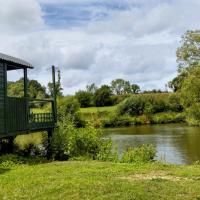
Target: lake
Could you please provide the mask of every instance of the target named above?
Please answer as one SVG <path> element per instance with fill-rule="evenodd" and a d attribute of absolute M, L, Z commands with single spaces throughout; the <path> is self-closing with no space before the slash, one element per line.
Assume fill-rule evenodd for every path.
<path fill-rule="evenodd" d="M 156 146 L 157 153 L 156 158 L 158 160 L 165 161 L 169 163 L 178 164 L 189 164 L 193 163 L 198 160 L 200 160 L 200 127 L 192 127 L 182 124 L 169 124 L 165 125 L 152 125 L 136 126 L 125 128 L 119 128 L 105 129 L 105 138 L 110 137 L 117 146 L 120 154 L 126 149 L 130 147 L 135 147 L 139 146 L 143 144 L 152 144 Z"/>

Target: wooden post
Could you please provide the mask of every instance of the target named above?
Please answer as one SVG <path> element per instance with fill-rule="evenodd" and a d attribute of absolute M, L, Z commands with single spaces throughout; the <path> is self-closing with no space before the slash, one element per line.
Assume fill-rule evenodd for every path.
<path fill-rule="evenodd" d="M 52 155 L 52 148 L 51 143 L 52 137 L 53 129 L 49 129 L 47 132 L 48 136 L 47 147 L 47 158 L 48 160 L 51 159 Z"/>
<path fill-rule="evenodd" d="M 5 131 L 6 135 L 8 134 L 8 130 L 7 126 L 8 122 L 7 112 L 8 108 L 7 97 L 7 64 L 4 64 L 4 86 L 5 90 L 4 97 L 4 130 L 5 128 L 4 133 Z"/>
<path fill-rule="evenodd" d="M 26 109 L 25 107 L 25 112 L 26 120 L 25 118 L 26 124 L 26 129 L 30 128 L 28 127 L 29 123 L 29 108 L 28 93 L 28 81 L 27 72 L 27 68 L 24 68 L 24 94 Z"/>
<path fill-rule="evenodd" d="M 8 138 L 8 145 L 7 152 L 9 153 L 13 153 L 14 151 L 14 137 L 12 136 Z"/>
<path fill-rule="evenodd" d="M 57 92 L 56 87 L 55 72 L 55 66 L 52 66 L 52 75 L 53 89 L 53 95 L 52 93 L 53 97 L 53 101 L 54 101 L 53 105 L 53 109 L 54 121 L 57 122 Z"/>

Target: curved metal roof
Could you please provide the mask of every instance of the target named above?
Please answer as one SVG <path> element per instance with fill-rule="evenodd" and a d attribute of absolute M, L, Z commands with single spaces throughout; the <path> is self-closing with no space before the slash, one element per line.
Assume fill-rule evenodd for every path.
<path fill-rule="evenodd" d="M 33 66 L 29 63 L 19 58 L 18 58 L 11 56 L 1 53 L 0 54 L 0 60 L 8 64 L 15 65 L 13 66 L 24 68 L 33 68 Z"/>

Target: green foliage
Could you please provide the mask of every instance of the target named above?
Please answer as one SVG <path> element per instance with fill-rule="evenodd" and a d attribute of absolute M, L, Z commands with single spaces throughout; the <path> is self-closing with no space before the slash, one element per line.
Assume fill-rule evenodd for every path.
<path fill-rule="evenodd" d="M 45 87 L 41 85 L 38 81 L 34 80 L 29 80 L 28 83 L 29 93 L 29 97 L 32 98 L 39 98 L 37 99 L 45 98 L 47 96 L 46 89 Z M 24 96 L 24 80 L 22 77 L 21 79 L 15 82 L 8 82 L 8 96 L 20 97 Z"/>
<path fill-rule="evenodd" d="M 168 83 L 169 88 L 170 88 L 175 92 L 179 91 L 181 89 L 182 85 L 182 84 L 184 80 L 188 75 L 188 74 L 187 70 L 181 70 L 181 71 L 173 80 Z"/>
<path fill-rule="evenodd" d="M 156 150 L 154 146 L 152 145 L 142 145 L 142 146 L 135 148 L 129 148 L 123 155 L 121 161 L 123 163 L 138 163 L 154 161 L 153 160 L 156 154 Z"/>
<path fill-rule="evenodd" d="M 142 97 L 141 96 L 137 96 L 135 95 L 131 97 L 124 100 L 124 101 L 119 104 L 117 110 L 118 114 L 123 115 L 125 114 L 133 116 L 137 116 L 143 114 L 144 107 L 145 105 Z"/>
<path fill-rule="evenodd" d="M 75 96 L 79 102 L 82 109 L 83 108 L 92 106 L 93 102 L 93 94 L 89 92 L 80 90 L 81 91 L 76 92 Z"/>
<path fill-rule="evenodd" d="M 199 66 L 200 65 L 199 60 L 200 62 L 200 30 L 195 30 L 193 31 L 187 31 L 182 37 L 181 45 L 177 50 L 178 71 L 179 73 L 177 77 L 176 77 L 168 84 L 170 88 L 171 88 L 175 91 L 179 91 L 181 89 L 183 81 L 190 75 L 190 70 Z"/>
<path fill-rule="evenodd" d="M 101 139 L 102 135 L 101 129 L 97 129 L 90 123 L 89 122 L 85 128 L 75 128 L 75 126 L 73 122 L 70 117 L 65 117 L 62 121 L 58 123 L 58 127 L 55 132 L 53 136 L 52 142 L 53 152 L 53 157 L 56 159 L 60 160 L 67 159 L 75 157 L 84 156 L 90 157 L 92 159 L 96 159 L 98 154 L 99 159 L 101 154 L 102 156 L 102 149 L 105 149 L 106 145 L 107 147 L 108 148 L 112 148 L 108 145 L 106 141 L 105 142 Z M 110 149 L 106 150 L 108 152 L 109 150 Z"/>
<path fill-rule="evenodd" d="M 97 89 L 98 89 L 96 85 L 94 84 L 96 83 L 92 83 L 92 84 L 86 86 L 86 92 L 88 92 L 94 95 Z"/>
<path fill-rule="evenodd" d="M 180 123 L 185 122 L 185 113 L 178 113 L 170 112 L 167 112 L 163 113 L 159 113 L 152 116 L 151 121 L 152 124 L 160 124 L 175 123 Z"/>
<path fill-rule="evenodd" d="M 71 118 L 73 121 L 75 126 L 78 127 L 83 127 L 85 123 L 85 122 L 81 120 L 80 113 L 80 105 L 78 101 L 75 97 L 62 97 L 58 99 L 57 109 L 58 111 L 57 117 L 58 115 L 58 120 L 61 121 L 67 116 Z"/>
<path fill-rule="evenodd" d="M 181 46 L 177 51 L 177 60 L 179 63 L 179 69 L 184 68 L 189 68 L 196 65 L 200 64 L 199 62 L 200 60 L 200 30 L 195 30 L 193 31 L 187 31 L 182 37 Z"/>
<path fill-rule="evenodd" d="M 122 116 L 117 115 L 119 114 L 114 113 L 112 114 L 107 114 L 107 118 L 103 119 L 101 122 L 102 127 L 118 127 L 129 126 L 133 124 L 133 119 L 129 116 L 126 115 Z"/>
<path fill-rule="evenodd" d="M 117 150 L 113 150 L 113 141 L 112 143 L 111 139 L 106 139 L 108 140 L 101 140 L 101 143 L 98 154 L 97 153 L 96 159 L 102 161 L 107 161 L 118 162 L 119 157 L 116 151 Z"/>
<path fill-rule="evenodd" d="M 98 89 L 96 91 L 94 95 L 94 102 L 97 107 L 108 106 L 114 105 L 113 104 L 111 97 L 112 93 L 112 92 L 109 86 L 105 85 L 102 86 Z"/>
<path fill-rule="evenodd" d="M 111 82 L 111 87 L 113 94 L 118 95 L 131 94 L 135 94 L 139 92 L 140 91 L 140 87 L 136 84 L 130 84 L 130 82 L 122 79 L 116 79 Z"/>
<path fill-rule="evenodd" d="M 14 154 L 5 154 L 1 156 L 0 157 L 0 169 L 3 168 L 10 168 L 19 166 L 23 164 L 33 165 L 37 163 L 37 164 L 41 163 L 45 163 L 48 161 L 44 158 L 34 156 L 33 158 L 33 156 L 29 157 L 25 157 Z"/>
<path fill-rule="evenodd" d="M 184 106 L 185 107 L 189 107 L 193 105 L 195 103 L 199 103 L 200 101 L 200 66 L 199 66 L 190 71 L 190 75 L 185 79 L 182 85 L 182 87 L 180 93 L 181 97 L 181 101 Z"/>
<path fill-rule="evenodd" d="M 118 109 L 117 110 L 120 115 L 122 115 L 126 114 L 132 116 L 136 116 L 144 114 L 148 115 L 148 116 L 155 113 L 166 111 L 167 107 L 167 105 L 165 101 L 161 98 L 157 98 L 157 96 L 153 95 L 135 95 L 131 97 L 126 99 L 118 105 Z"/>
<path fill-rule="evenodd" d="M 196 125 L 200 125 L 200 67 L 196 67 L 191 70 L 190 69 L 190 73 L 187 78 L 183 81 L 181 90 L 180 92 L 181 102 L 183 105 L 186 111 L 187 117 L 187 121 L 189 124 Z"/>
<path fill-rule="evenodd" d="M 189 124 L 192 125 L 199 126 L 200 124 L 200 103 L 195 103 L 186 109 L 187 117 L 186 119 Z"/>
<path fill-rule="evenodd" d="M 125 94 L 123 95 L 112 95 L 111 97 L 113 104 L 113 105 L 117 105 L 132 95 L 130 94 Z"/>
<path fill-rule="evenodd" d="M 80 107 L 80 105 L 77 99 L 73 97 L 61 97 L 63 98 L 59 98 L 57 104 L 57 108 L 59 117 L 65 116 L 69 114 L 73 115 L 79 111 Z"/>
<path fill-rule="evenodd" d="M 167 99 L 168 105 L 169 110 L 175 112 L 182 112 L 183 110 L 183 105 L 182 107 L 181 102 L 180 95 L 177 93 L 172 93 L 172 95 L 171 93 Z"/>
<path fill-rule="evenodd" d="M 55 84 L 55 89 L 56 95 L 60 97 L 63 96 L 62 91 L 63 89 L 61 85 L 61 73 L 59 69 L 58 72 L 58 79 L 56 83 Z M 54 93 L 53 88 L 54 90 L 53 85 L 53 84 L 54 83 L 50 82 L 48 84 L 48 90 L 50 95 L 53 96 L 53 91 Z"/>

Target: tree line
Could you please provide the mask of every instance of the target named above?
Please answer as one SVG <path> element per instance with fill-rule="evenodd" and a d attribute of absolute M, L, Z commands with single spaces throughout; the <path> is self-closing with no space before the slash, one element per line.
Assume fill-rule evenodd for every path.
<path fill-rule="evenodd" d="M 131 84 L 130 82 L 123 79 L 116 79 L 112 81 L 110 85 L 103 85 L 98 88 L 94 83 L 87 85 L 85 90 L 80 90 L 75 93 L 75 96 L 79 102 L 81 107 L 88 107 L 95 106 L 97 107 L 110 106 L 118 103 L 120 99 L 120 95 L 122 97 L 131 94 L 135 94 L 140 92 L 140 87 L 136 84 Z"/>

